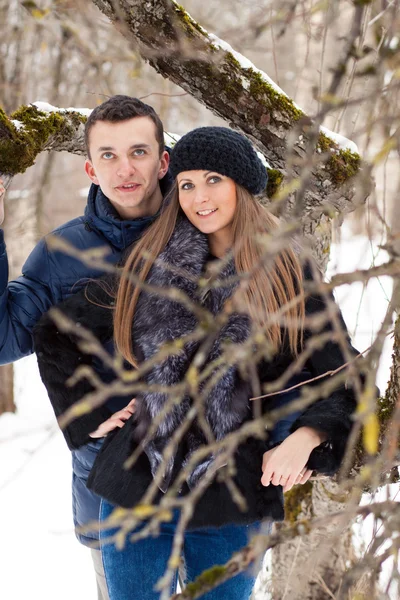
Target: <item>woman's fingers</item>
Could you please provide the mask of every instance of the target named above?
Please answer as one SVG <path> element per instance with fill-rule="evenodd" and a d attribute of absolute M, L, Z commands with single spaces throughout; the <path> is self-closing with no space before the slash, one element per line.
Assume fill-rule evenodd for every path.
<path fill-rule="evenodd" d="M 132 415 L 135 410 L 135 406 L 136 398 L 133 398 L 129 403 L 126 408 L 132 412 Z"/>
<path fill-rule="evenodd" d="M 305 483 L 309 480 L 311 476 L 313 471 L 308 469 L 304 468 L 297 477 L 294 482 L 292 478 L 288 479 L 285 486 L 284 485 L 283 491 L 284 493 L 290 490 L 293 486 L 298 484 L 301 485 Z"/>
<path fill-rule="evenodd" d="M 313 471 L 311 470 L 306 470 L 305 474 L 304 475 L 299 483 L 302 484 L 306 483 L 310 478 L 312 475 Z"/>
<path fill-rule="evenodd" d="M 310 478 L 313 471 L 308 469 L 304 466 L 299 472 L 288 472 L 282 473 L 282 471 L 271 464 L 272 452 L 274 451 L 267 451 L 263 457 L 263 474 L 261 480 L 262 484 L 267 487 L 270 483 L 274 485 L 282 485 L 284 493 L 285 492 L 289 491 L 294 485 L 306 483 Z"/>
<path fill-rule="evenodd" d="M 285 485 L 288 479 L 289 475 L 284 475 L 278 472 L 275 472 L 272 477 L 271 482 L 274 485 Z"/>
<path fill-rule="evenodd" d="M 131 417 L 134 412 L 134 398 L 125 408 L 115 413 L 98 427 L 97 430 L 88 435 L 93 438 L 99 438 L 103 437 L 118 427 L 121 428 L 125 425 L 125 422 Z"/>
<path fill-rule="evenodd" d="M 295 485 L 300 484 L 305 474 L 306 470 L 306 468 L 304 468 L 299 474 L 296 479 L 295 484 Z"/>
<path fill-rule="evenodd" d="M 115 413 L 111 416 L 109 420 L 118 419 L 122 419 L 127 420 L 131 417 L 134 412 L 134 410 L 130 409 L 127 407 Z"/>
<path fill-rule="evenodd" d="M 268 451 L 263 454 L 262 468 L 263 474 L 261 480 L 262 485 L 267 486 L 270 484 L 271 480 L 274 470 L 274 468 L 271 462 L 271 459 L 276 449 L 275 448 Z"/>

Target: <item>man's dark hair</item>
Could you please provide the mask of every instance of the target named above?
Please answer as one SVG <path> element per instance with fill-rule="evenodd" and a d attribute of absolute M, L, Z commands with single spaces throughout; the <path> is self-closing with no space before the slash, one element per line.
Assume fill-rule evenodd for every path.
<path fill-rule="evenodd" d="M 136 98 L 124 95 L 114 95 L 93 110 L 87 120 L 85 127 L 85 145 L 87 154 L 90 160 L 89 138 L 91 129 L 97 121 L 116 122 L 122 122 L 137 117 L 149 117 L 155 125 L 156 131 L 155 136 L 159 146 L 160 157 L 164 149 L 164 134 L 163 125 L 159 117 L 152 107 L 144 103 Z"/>

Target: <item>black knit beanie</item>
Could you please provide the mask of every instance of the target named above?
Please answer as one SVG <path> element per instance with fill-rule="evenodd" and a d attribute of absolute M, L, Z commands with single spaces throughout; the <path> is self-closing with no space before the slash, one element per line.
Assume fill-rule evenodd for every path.
<path fill-rule="evenodd" d="M 173 148 L 171 153 L 170 172 L 174 178 L 183 171 L 198 170 L 214 171 L 230 178 L 254 195 L 261 193 L 265 190 L 268 178 L 266 170 L 249 140 L 239 133 L 227 128 L 219 127 L 201 127 L 193 130 L 182 137 Z"/>

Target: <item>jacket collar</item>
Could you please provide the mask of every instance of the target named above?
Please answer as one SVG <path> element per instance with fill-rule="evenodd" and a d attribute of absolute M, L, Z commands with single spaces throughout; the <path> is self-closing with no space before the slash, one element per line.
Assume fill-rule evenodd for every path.
<path fill-rule="evenodd" d="M 85 222 L 92 228 L 98 231 L 116 251 L 122 251 L 139 238 L 143 231 L 157 218 L 158 214 L 149 217 L 145 217 L 129 220 L 125 220 L 121 218 L 101 189 L 98 185 L 92 184 L 89 191 L 87 204 L 85 210 Z M 160 182 L 161 191 L 164 198 L 170 188 L 173 182 L 171 175 L 168 173 Z"/>

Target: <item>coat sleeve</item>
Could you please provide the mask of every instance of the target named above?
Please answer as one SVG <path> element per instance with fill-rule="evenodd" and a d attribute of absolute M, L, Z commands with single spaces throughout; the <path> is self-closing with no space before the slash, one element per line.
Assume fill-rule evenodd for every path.
<path fill-rule="evenodd" d="M 321 398 L 308 407 L 296 420 L 291 428 L 291 433 L 303 426 L 312 427 L 323 432 L 328 436 L 327 440 L 312 452 L 307 466 L 313 470 L 329 475 L 334 474 L 339 468 L 344 456 L 347 441 L 353 424 L 352 417 L 357 405 L 355 393 L 351 386 L 346 383 L 339 387 L 327 397 Z M 312 377 L 317 377 L 336 370 L 347 362 L 340 345 L 337 341 L 329 340 L 320 348 L 315 350 L 307 361 L 306 366 Z M 314 294 L 306 299 L 306 317 L 314 316 L 327 310 L 326 300 L 322 295 Z M 338 307 L 336 304 L 337 315 L 346 345 L 350 355 L 355 358 L 359 353 L 351 344 L 345 323 Z M 305 345 L 312 336 L 316 336 L 326 332 L 334 331 L 332 323 L 328 320 L 319 331 L 312 332 L 306 329 L 304 333 L 304 339 Z M 305 269 L 305 280 L 312 280 L 311 270 Z M 330 300 L 334 302 L 333 294 L 330 294 Z M 322 380 L 318 380 L 315 385 L 320 384 Z"/>
<path fill-rule="evenodd" d="M 77 335 L 61 332 L 51 317 L 51 312 L 44 314 L 34 329 L 34 348 L 37 354 L 40 375 L 49 395 L 56 417 L 60 416 L 68 409 L 94 389 L 86 379 L 80 380 L 74 387 L 67 387 L 66 382 L 80 365 L 91 365 L 99 376 L 101 372 L 101 367 L 93 356 L 84 353 L 78 348 Z M 112 309 L 103 307 L 106 302 L 110 303 L 110 299 L 94 281 L 92 286 L 97 286 L 96 297 L 98 304 L 88 301 L 86 293 L 87 287 L 60 304 L 56 307 L 77 324 L 91 330 L 102 344 L 112 339 Z M 110 416 L 111 413 L 107 406 L 103 405 L 85 415 L 78 417 L 62 431 L 70 449 L 76 449 L 90 441 L 89 434 Z"/>
<path fill-rule="evenodd" d="M 33 328 L 40 318 L 51 306 L 54 302 L 50 284 L 49 269 L 49 259 L 47 247 L 45 241 L 41 240 L 34 249 L 23 266 L 22 275 L 14 281 L 8 282 L 9 272 L 8 260 L 3 232 L 0 228 L 0 364 L 5 364 L 13 362 L 33 352 L 33 341 L 32 332 Z"/>

